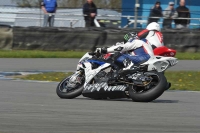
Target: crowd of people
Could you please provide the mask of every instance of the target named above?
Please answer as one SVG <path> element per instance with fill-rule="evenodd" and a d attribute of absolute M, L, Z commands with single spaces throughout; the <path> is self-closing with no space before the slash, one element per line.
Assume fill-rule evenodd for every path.
<path fill-rule="evenodd" d="M 174 2 L 169 2 L 168 6 L 166 9 L 162 10 L 161 3 L 160 1 L 157 1 L 153 7 L 151 9 L 148 21 L 147 25 L 148 24 L 150 24 L 152 22 L 158 22 L 161 16 L 162 18 L 163 16 L 163 28 L 172 28 L 172 22 L 174 21 L 176 28 L 188 28 L 188 27 L 190 23 L 190 12 L 188 8 L 187 8 L 185 4 L 185 0 L 180 0 L 180 5 L 176 8 L 174 8 Z M 42 4 L 41 2 L 41 7 L 44 13 L 44 22 L 43 26 L 46 27 L 48 24 L 49 22 L 49 27 L 52 27 L 54 24 L 54 20 L 57 7 L 57 1 L 55 0 L 43 0 Z M 95 26 L 94 21 L 94 20 L 97 15 L 97 8 L 93 1 L 94 0 L 86 0 L 86 2 L 83 6 L 83 13 L 85 21 L 85 27 L 90 27 Z"/>
<path fill-rule="evenodd" d="M 174 21 L 176 29 L 177 28 L 188 28 L 190 23 L 190 12 L 188 8 L 186 6 L 185 0 L 180 0 L 179 6 L 176 8 L 174 8 L 174 2 L 169 2 L 168 7 L 162 11 L 161 2 L 157 1 L 153 7 L 152 8 L 149 16 L 148 23 L 148 24 L 152 22 L 158 22 L 161 16 L 162 17 L 164 18 L 163 23 L 163 28 L 172 28 L 172 22 Z"/>
<path fill-rule="evenodd" d="M 54 23 L 55 14 L 57 9 L 57 0 L 43 0 L 41 3 L 41 8 L 44 13 L 44 20 L 43 27 L 48 27 L 46 26 L 53 27 Z M 86 2 L 83 6 L 83 13 L 85 21 L 85 27 L 95 26 L 94 21 L 95 18 L 97 14 L 97 8 L 93 1 L 94 0 L 86 0 Z"/>

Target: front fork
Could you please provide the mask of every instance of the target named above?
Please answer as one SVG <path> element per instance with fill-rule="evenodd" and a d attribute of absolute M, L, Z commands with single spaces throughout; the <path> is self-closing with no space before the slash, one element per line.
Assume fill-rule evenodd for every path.
<path fill-rule="evenodd" d="M 68 82 L 67 86 L 73 88 L 78 84 L 82 84 L 84 76 L 83 78 L 83 72 L 79 70 L 80 71 L 76 71 L 70 78 Z"/>

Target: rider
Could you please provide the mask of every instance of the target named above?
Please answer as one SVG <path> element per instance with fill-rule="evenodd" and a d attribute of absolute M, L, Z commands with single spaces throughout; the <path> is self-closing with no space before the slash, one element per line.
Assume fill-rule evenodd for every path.
<path fill-rule="evenodd" d="M 143 30 L 139 32 L 138 33 L 134 32 L 131 33 L 136 35 L 137 34 L 138 38 L 139 39 L 145 42 L 146 43 L 151 45 L 153 49 L 164 46 L 163 40 L 163 36 L 161 32 L 161 30 L 159 24 L 155 22 L 151 22 L 151 23 L 147 25 L 146 29 Z M 125 43 L 123 42 L 119 42 L 117 43 L 115 44 L 117 45 Z M 123 36 L 126 37 L 126 36 L 127 35 Z"/>
<path fill-rule="evenodd" d="M 151 46 L 138 38 L 137 34 L 136 34 L 132 32 L 127 34 L 124 37 L 124 43 L 121 43 L 114 46 L 112 46 L 108 48 L 98 48 L 95 50 L 100 52 L 101 53 L 105 53 L 103 54 L 117 52 L 121 53 L 119 54 L 115 57 L 115 61 L 119 63 L 123 64 L 123 67 L 127 68 L 130 64 L 129 65 L 129 60 L 130 62 L 131 60 L 134 65 L 142 64 L 141 63 L 145 62 L 150 59 L 151 56 L 154 56 L 153 50 Z"/>
<path fill-rule="evenodd" d="M 119 51 L 123 52 L 128 51 L 130 52 L 127 54 L 122 54 L 117 60 L 117 61 L 122 63 L 124 60 L 129 59 L 135 64 L 139 64 L 146 61 L 150 58 L 150 56 L 154 55 L 153 53 L 153 49 L 159 47 L 163 46 L 163 36 L 161 32 L 160 32 L 161 30 L 159 24 L 155 22 L 149 23 L 145 30 L 142 31 L 138 33 L 139 34 L 133 32 L 129 33 L 124 36 L 124 42 L 122 43 L 117 43 L 116 45 L 106 49 L 101 49 L 103 53 L 110 52 Z"/>
<path fill-rule="evenodd" d="M 130 68 L 128 67 L 131 65 L 127 64 L 130 59 L 132 62 L 131 67 L 134 63 L 134 65 L 140 64 L 149 60 L 151 56 L 154 56 L 153 50 L 152 48 L 152 44 L 148 43 L 143 42 L 145 41 L 139 40 L 139 36 L 138 38 L 137 33 L 132 32 L 127 34 L 124 37 L 124 42 L 122 43 L 118 43 L 115 45 L 108 48 L 98 48 L 95 50 L 105 54 L 108 53 L 116 52 L 117 51 L 122 53 L 115 57 L 116 61 L 122 64 L 126 68 Z M 148 24 L 150 25 L 149 27 L 147 26 L 148 31 L 145 32 L 150 34 L 148 34 L 151 41 L 152 32 L 154 33 L 153 35 L 155 38 L 160 36 L 157 35 L 162 35 L 162 33 L 160 34 L 159 32 L 160 30 L 158 26 L 157 30 L 150 30 L 151 25 L 150 24 L 152 23 Z M 160 40 L 160 46 L 159 43 L 154 43 L 154 45 L 153 46 L 158 47 L 162 46 L 163 42 L 162 44 Z M 168 82 L 168 87 L 167 85 L 166 90 L 170 88 L 171 84 L 171 83 Z M 140 34 L 140 38 L 141 36 L 143 34 Z M 144 31 L 143 33 L 145 33 Z"/>
<path fill-rule="evenodd" d="M 151 44 L 152 48 L 154 49 L 158 47 L 164 46 L 163 39 L 163 35 L 162 35 L 160 27 L 158 23 L 154 22 L 153 22 L 149 24 L 148 24 L 146 28 L 146 29 L 143 30 L 138 33 L 138 35 L 139 39 L 144 41 L 149 44 Z"/>

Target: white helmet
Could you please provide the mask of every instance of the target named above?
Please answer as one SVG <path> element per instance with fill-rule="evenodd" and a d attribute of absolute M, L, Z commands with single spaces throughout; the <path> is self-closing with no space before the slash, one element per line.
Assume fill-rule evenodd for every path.
<path fill-rule="evenodd" d="M 160 25 L 159 24 L 155 22 L 150 22 L 152 23 L 148 24 L 149 25 L 145 28 L 148 30 L 155 30 L 160 31 L 161 29 L 160 30 Z"/>

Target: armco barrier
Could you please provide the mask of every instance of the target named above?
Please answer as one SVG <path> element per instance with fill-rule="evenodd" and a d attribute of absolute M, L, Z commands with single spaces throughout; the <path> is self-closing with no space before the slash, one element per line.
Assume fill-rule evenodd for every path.
<path fill-rule="evenodd" d="M 12 49 L 13 41 L 13 36 L 12 27 L 5 25 L 0 25 L 0 49 L 7 50 L 8 50 Z"/>
<path fill-rule="evenodd" d="M 124 34 L 134 30 L 136 32 L 140 30 L 129 29 L 95 28 L 68 28 L 64 27 L 56 28 L 30 27 L 25 28 L 23 27 L 13 27 L 13 32 L 14 36 L 13 43 L 13 49 L 28 50 L 34 49 L 41 50 L 91 50 L 97 47 L 110 46 L 118 42 L 123 41 Z M 169 47 L 180 51 L 184 51 L 193 50 L 198 51 L 200 47 L 199 41 L 200 41 L 200 30 L 177 30 L 163 30 L 164 44 Z"/>
<path fill-rule="evenodd" d="M 93 49 L 94 47 L 103 43 L 103 41 L 102 37 L 103 37 L 105 33 L 104 31 L 99 29 L 97 30 L 93 30 L 81 28 L 74 29 L 68 28 L 44 28 L 32 27 L 26 28 L 18 27 L 14 27 L 13 30 L 14 34 L 14 38 L 13 49 L 28 49 L 49 50 L 84 50 Z"/>
<path fill-rule="evenodd" d="M 186 51 L 190 51 L 195 52 L 199 51 L 200 47 L 200 42 L 199 44 L 200 38 L 200 31 L 198 30 L 186 30 L 182 29 L 184 30 L 166 30 L 161 32 L 163 32 L 164 40 L 164 44 L 169 47 L 172 48 L 176 49 L 176 50 L 185 52 Z"/>

